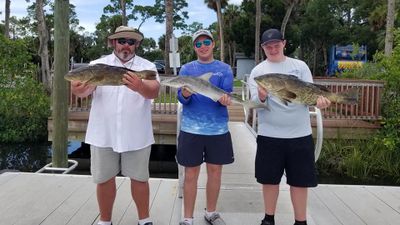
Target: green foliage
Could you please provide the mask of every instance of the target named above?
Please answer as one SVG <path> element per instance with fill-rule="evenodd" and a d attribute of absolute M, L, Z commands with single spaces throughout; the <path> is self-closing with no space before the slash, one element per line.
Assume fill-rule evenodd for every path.
<path fill-rule="evenodd" d="M 390 57 L 386 57 L 381 54 L 376 56 L 378 64 L 382 66 L 381 73 L 377 74 L 379 79 L 385 80 L 385 90 L 382 99 L 382 107 L 383 125 L 383 129 L 380 130 L 380 135 L 378 140 L 387 148 L 392 151 L 400 152 L 400 83 L 400 28 L 395 33 L 395 42 L 396 44 Z"/>
<path fill-rule="evenodd" d="M 341 74 L 341 77 L 344 78 L 360 79 L 369 80 L 380 80 L 379 75 L 382 71 L 382 66 L 376 63 L 372 62 L 365 62 L 362 67 L 356 69 L 346 70 Z"/>
<path fill-rule="evenodd" d="M 7 40 L 2 34 L 0 37 L 0 64 L 2 69 L 0 73 L 0 142 L 18 142 L 42 140 L 47 138 L 47 119 L 49 115 L 49 98 L 46 93 L 44 87 L 34 79 L 36 70 L 35 66 L 29 62 L 31 57 L 28 52 L 24 42 L 19 40 L 15 41 Z"/>
<path fill-rule="evenodd" d="M 367 140 L 348 141 L 348 140 L 325 141 L 320 159 L 318 165 L 321 173 L 326 175 L 330 173 L 345 174 L 351 177 L 366 181 L 377 180 L 389 181 L 393 184 L 400 184 L 400 83 L 400 30 L 395 31 L 395 47 L 391 56 L 387 57 L 380 53 L 375 56 L 375 63 L 367 63 L 362 68 L 346 72 L 343 76 L 350 78 L 377 79 L 385 81 L 384 93 L 381 99 L 382 117 L 382 127 L 374 137 Z"/>
<path fill-rule="evenodd" d="M 173 17 L 173 26 L 178 29 L 184 29 L 188 26 L 187 25 L 184 20 L 189 18 L 188 13 L 187 11 L 183 11 L 183 9 L 187 7 L 188 5 L 187 1 L 183 0 L 173 0 L 174 7 L 173 8 L 174 12 Z M 154 11 L 155 22 L 164 23 L 166 18 L 165 11 L 165 5 L 164 0 L 155 0 Z"/>
<path fill-rule="evenodd" d="M 334 140 L 325 140 L 323 146 L 319 160 L 317 162 L 317 167 L 319 172 L 322 177 L 338 176 L 342 178 L 348 178 L 348 180 L 352 180 L 352 183 L 364 183 L 377 184 L 381 183 L 396 184 L 400 184 L 400 153 L 398 152 L 391 151 L 372 138 L 373 139 L 359 140 L 338 139 Z"/>

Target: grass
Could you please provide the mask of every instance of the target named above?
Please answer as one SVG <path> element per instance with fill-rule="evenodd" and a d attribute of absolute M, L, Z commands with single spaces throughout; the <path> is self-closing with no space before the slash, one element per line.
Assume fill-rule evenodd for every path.
<path fill-rule="evenodd" d="M 386 149 L 379 140 L 375 138 L 365 140 L 350 140 L 346 139 L 326 140 L 324 142 L 320 157 L 317 163 L 317 167 L 320 177 L 338 177 L 352 182 L 350 183 L 377 184 L 381 184 L 400 185 L 400 148 L 395 151 Z"/>
<path fill-rule="evenodd" d="M 160 94 L 154 101 L 156 103 L 177 103 L 178 101 L 176 95 L 176 93 L 162 93 L 164 94 Z"/>

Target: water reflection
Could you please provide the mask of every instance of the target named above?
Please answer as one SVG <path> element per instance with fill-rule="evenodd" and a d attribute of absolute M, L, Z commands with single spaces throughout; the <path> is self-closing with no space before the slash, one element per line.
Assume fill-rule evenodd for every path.
<path fill-rule="evenodd" d="M 42 167 L 47 164 L 47 159 L 51 154 L 51 142 L 46 142 L 44 143 L 31 143 L 9 144 L 0 144 L 0 171 L 14 170 L 26 172 L 34 172 Z"/>

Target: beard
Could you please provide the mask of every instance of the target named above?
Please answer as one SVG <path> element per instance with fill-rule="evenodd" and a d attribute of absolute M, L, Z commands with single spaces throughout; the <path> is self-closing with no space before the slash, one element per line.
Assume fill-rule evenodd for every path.
<path fill-rule="evenodd" d="M 135 55 L 134 51 L 130 50 L 132 49 L 127 48 L 124 48 L 120 49 L 115 49 L 115 51 L 114 52 L 117 57 L 121 60 L 125 62 L 126 62 L 133 58 Z"/>

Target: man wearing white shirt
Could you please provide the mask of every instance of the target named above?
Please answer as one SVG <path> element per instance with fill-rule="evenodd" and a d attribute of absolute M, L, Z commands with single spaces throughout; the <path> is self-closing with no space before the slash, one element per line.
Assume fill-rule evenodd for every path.
<path fill-rule="evenodd" d="M 91 145 L 91 171 L 94 181 L 97 185 L 97 196 L 100 213 L 99 225 L 111 225 L 112 209 L 116 194 L 115 178 L 118 173 L 131 178 L 131 191 L 132 197 L 136 204 L 139 221 L 138 225 L 152 225 L 149 214 L 149 173 L 148 166 L 151 149 L 151 145 L 155 142 L 153 136 L 151 116 L 151 100 L 157 97 L 160 85 L 158 80 L 143 80 L 139 78 L 132 71 L 124 75 L 123 81 L 125 85 L 117 86 L 92 86 L 77 82 L 71 82 L 71 91 L 80 98 L 92 94 L 93 96 L 85 142 Z M 134 71 L 147 70 L 157 71 L 155 65 L 147 60 L 135 54 L 143 38 L 143 34 L 137 30 L 126 26 L 119 26 L 114 33 L 108 37 L 108 46 L 114 48 L 113 53 L 93 61 L 89 64 L 103 63 L 107 65 L 125 67 Z"/>

